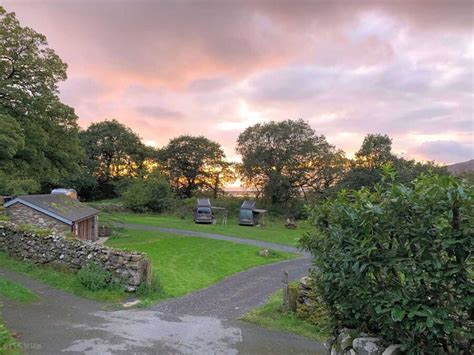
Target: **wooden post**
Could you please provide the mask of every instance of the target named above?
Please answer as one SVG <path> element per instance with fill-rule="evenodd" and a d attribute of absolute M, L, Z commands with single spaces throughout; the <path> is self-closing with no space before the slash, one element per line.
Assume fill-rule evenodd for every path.
<path fill-rule="evenodd" d="M 288 312 L 289 308 L 289 300 L 288 281 L 288 273 L 285 269 L 282 279 L 283 287 L 283 298 L 282 311 L 284 312 Z"/>

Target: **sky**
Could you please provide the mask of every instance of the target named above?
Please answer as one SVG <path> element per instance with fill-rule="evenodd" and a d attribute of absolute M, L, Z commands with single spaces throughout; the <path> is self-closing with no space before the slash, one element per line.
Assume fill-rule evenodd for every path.
<path fill-rule="evenodd" d="M 220 143 L 230 160 L 238 160 L 235 150 L 236 138 L 245 128 L 256 123 L 302 118 L 331 143 L 351 156 L 358 150 L 366 133 L 380 133 L 392 136 L 394 153 L 406 158 L 451 163 L 474 159 L 474 2 L 457 0 L 447 1 L 400 0 L 386 1 L 229 0 L 209 1 L 137 1 L 0 0 L 7 11 L 14 11 L 22 24 L 46 35 L 50 45 L 68 65 L 68 79 L 60 85 L 60 98 L 76 110 L 81 128 L 105 119 L 116 119 L 135 130 L 146 144 L 162 147 L 172 138 L 182 134 L 203 135 Z"/>

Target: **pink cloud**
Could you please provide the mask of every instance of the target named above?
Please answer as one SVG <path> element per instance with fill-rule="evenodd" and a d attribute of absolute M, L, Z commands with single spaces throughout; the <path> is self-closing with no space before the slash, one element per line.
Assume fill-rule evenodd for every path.
<path fill-rule="evenodd" d="M 467 149 L 473 149 L 473 73 L 474 47 L 472 43 L 473 6 L 471 1 L 368 1 L 294 2 L 286 0 L 266 1 L 206 1 L 184 2 L 162 1 L 71 1 L 47 0 L 40 2 L 6 0 L 3 4 L 8 11 L 15 11 L 22 24 L 29 26 L 46 35 L 52 48 L 69 64 L 68 80 L 60 86 L 62 99 L 76 109 L 82 127 L 104 118 L 116 118 L 138 132 L 144 140 L 163 145 L 171 138 L 180 134 L 202 134 L 220 142 L 233 159 L 235 141 L 242 127 L 253 122 L 297 118 L 307 119 L 318 133 L 326 135 L 331 142 L 350 153 L 356 151 L 366 133 L 381 132 L 393 136 L 395 151 L 421 159 L 437 159 L 442 162 L 465 159 Z M 443 141 L 450 141 L 450 154 L 433 154 Z M 240 109 L 244 102 L 248 112 L 243 115 Z"/>

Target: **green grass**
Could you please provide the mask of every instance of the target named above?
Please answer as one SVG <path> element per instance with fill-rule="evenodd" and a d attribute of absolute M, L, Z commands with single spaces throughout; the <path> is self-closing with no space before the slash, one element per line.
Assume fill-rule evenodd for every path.
<path fill-rule="evenodd" d="M 320 326 L 309 323 L 299 318 L 292 312 L 285 313 L 281 311 L 282 299 L 282 289 L 272 295 L 266 304 L 249 312 L 240 319 L 261 326 L 271 329 L 291 332 L 300 335 L 313 339 L 320 342 L 324 342 L 329 336 L 327 323 L 323 319 Z"/>
<path fill-rule="evenodd" d="M 295 257 L 295 255 L 276 251 L 268 257 L 262 257 L 258 255 L 259 248 L 225 241 L 181 236 L 174 234 L 151 231 L 131 230 L 124 230 L 107 240 L 107 245 L 113 248 L 145 252 L 152 262 L 153 273 L 159 279 L 161 290 L 154 290 L 140 298 L 147 304 L 161 299 L 180 296 L 211 285 L 232 274 L 257 266 L 271 263 Z M 18 260 L 7 256 L 5 252 L 0 252 L 0 267 L 26 275 L 41 281 L 50 286 L 83 297 L 96 300 L 116 302 L 124 300 L 128 295 L 120 289 L 110 289 L 95 291 L 88 290 L 80 283 L 76 274 L 72 272 L 47 266 L 39 266 L 32 263 Z M 0 296 L 11 297 L 25 300 L 33 296 L 27 294 L 28 290 L 17 287 L 10 287 L 7 280 L 0 279 Z"/>
<path fill-rule="evenodd" d="M 10 332 L 6 327 L 0 314 L 0 354 L 6 354 L 10 355 L 19 354 L 21 353 L 19 344 L 17 343 L 15 339 Z"/>
<path fill-rule="evenodd" d="M 265 223 L 265 227 L 257 227 L 239 226 L 237 219 L 229 218 L 226 225 L 222 225 L 220 218 L 216 225 L 196 224 L 189 215 L 186 220 L 173 215 L 157 214 L 142 214 L 119 212 L 113 212 L 105 213 L 100 214 L 99 219 L 104 222 L 113 220 L 125 223 L 146 225 L 206 232 L 262 241 L 294 246 L 296 246 L 300 237 L 305 233 L 312 229 L 307 223 L 302 221 L 298 223 L 298 228 L 292 230 L 285 228 L 283 220 L 275 220 L 267 219 Z"/>
<path fill-rule="evenodd" d="M 258 256 L 259 248 L 252 246 L 210 239 L 180 236 L 174 234 L 152 231 L 130 230 L 125 229 L 119 234 L 109 239 L 105 245 L 116 248 L 145 252 L 152 262 L 153 273 L 159 277 L 163 293 L 162 297 L 173 297 L 180 296 L 205 287 L 217 282 L 230 275 L 255 266 L 267 264 L 294 257 L 294 255 L 281 252 L 275 252 L 269 257 Z"/>
<path fill-rule="evenodd" d="M 0 276 L 0 298 L 5 298 L 14 300 L 18 302 L 25 303 L 32 302 L 39 299 L 39 296 L 33 292 L 19 284 L 11 281 L 7 279 Z"/>
<path fill-rule="evenodd" d="M 29 262 L 22 261 L 9 257 L 4 252 L 0 252 L 0 267 L 29 276 L 40 281 L 41 281 L 50 286 L 79 296 L 91 299 L 103 301 L 120 301 L 126 298 L 127 295 L 121 290 L 108 290 L 92 291 L 85 289 L 78 279 L 75 273 L 65 270 L 61 270 L 47 266 L 39 266 Z"/>
<path fill-rule="evenodd" d="M 37 295 L 28 289 L 17 283 L 11 281 L 0 276 L 0 298 L 5 298 L 14 300 L 18 302 L 24 303 L 28 303 L 39 299 L 38 295 Z M 10 332 L 6 327 L 0 314 L 0 354 L 21 354 L 20 348 L 18 344 L 15 339 Z"/>

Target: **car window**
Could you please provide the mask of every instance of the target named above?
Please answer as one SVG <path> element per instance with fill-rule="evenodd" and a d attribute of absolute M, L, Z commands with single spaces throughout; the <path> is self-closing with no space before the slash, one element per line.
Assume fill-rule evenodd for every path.
<path fill-rule="evenodd" d="M 253 214 L 251 210 L 241 210 L 240 213 L 240 218 L 243 219 L 253 219 Z"/>

